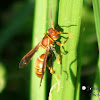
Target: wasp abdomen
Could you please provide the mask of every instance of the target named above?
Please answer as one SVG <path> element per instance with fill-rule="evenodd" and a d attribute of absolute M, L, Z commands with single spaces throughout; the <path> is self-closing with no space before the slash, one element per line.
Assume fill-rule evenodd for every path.
<path fill-rule="evenodd" d="M 43 63 L 45 55 L 46 54 L 43 54 L 37 58 L 35 64 L 35 71 L 36 75 L 40 78 L 42 77 L 42 71 Z"/>

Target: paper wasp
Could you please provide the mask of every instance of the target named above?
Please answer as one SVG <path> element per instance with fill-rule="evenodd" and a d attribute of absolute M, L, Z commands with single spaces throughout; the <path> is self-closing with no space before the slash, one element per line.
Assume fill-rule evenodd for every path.
<path fill-rule="evenodd" d="M 51 11 L 50 16 L 51 24 L 52 28 L 48 29 L 47 33 L 45 33 L 45 36 L 43 38 L 41 42 L 40 42 L 31 50 L 22 58 L 19 64 L 19 67 L 22 68 L 29 63 L 30 60 L 35 53 L 39 48 L 40 46 L 44 48 L 42 49 L 45 49 L 46 53 L 45 51 L 45 54 L 43 54 L 36 59 L 35 65 L 34 69 L 35 67 L 35 72 L 38 77 L 41 78 L 40 85 L 41 85 L 42 80 L 46 69 L 46 65 L 49 69 L 51 71 L 49 72 L 55 75 L 57 80 L 58 80 L 57 76 L 56 76 L 54 71 L 52 67 L 53 66 L 48 66 L 47 64 L 47 60 L 48 56 L 50 53 L 50 51 L 53 51 L 56 57 L 58 63 L 60 63 L 60 59 L 57 52 L 56 51 L 54 47 L 55 47 L 55 44 L 59 45 L 57 46 L 62 46 L 67 42 L 68 38 L 72 37 L 73 36 L 69 36 L 64 43 L 61 43 L 57 41 L 60 37 L 60 34 L 68 34 L 70 33 L 57 32 L 59 31 L 55 30 L 52 20 L 52 13 Z"/>

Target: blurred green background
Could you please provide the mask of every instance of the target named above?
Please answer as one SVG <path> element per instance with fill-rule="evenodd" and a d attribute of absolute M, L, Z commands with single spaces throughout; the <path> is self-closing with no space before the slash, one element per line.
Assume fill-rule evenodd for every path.
<path fill-rule="evenodd" d="M 31 49 L 32 41 L 32 27 L 34 12 L 34 2 L 36 1 L 16 0 L 12 0 L 8 1 L 1 1 L 0 6 L 0 100 L 29 100 L 29 96 L 30 80 L 30 64 L 22 70 L 23 69 L 19 69 L 19 63 L 22 57 Z M 82 13 L 81 27 L 80 36 L 80 41 L 81 45 L 80 46 L 82 58 L 82 64 L 81 82 L 81 86 L 92 87 L 95 78 L 95 74 L 97 69 L 98 53 L 98 49 L 96 35 L 95 25 L 93 11 L 92 1 L 90 0 L 84 0 L 83 4 Z M 89 100 L 90 98 L 89 93 L 91 93 L 91 91 L 83 91 L 81 88 L 81 94 L 80 96 L 81 100 Z"/>

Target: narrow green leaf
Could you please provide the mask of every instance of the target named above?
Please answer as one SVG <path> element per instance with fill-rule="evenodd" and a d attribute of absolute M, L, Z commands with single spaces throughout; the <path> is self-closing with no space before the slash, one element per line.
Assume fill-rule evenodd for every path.
<path fill-rule="evenodd" d="M 61 65 L 57 64 L 57 61 L 54 62 L 54 65 L 53 65 L 56 72 L 57 74 L 58 72 L 60 83 L 60 90 L 58 94 L 57 91 L 57 85 L 56 88 L 52 92 L 52 99 L 55 100 L 66 100 L 66 99 L 70 100 L 74 100 L 74 99 L 78 100 L 79 98 L 79 93 L 80 83 L 79 85 L 80 79 L 80 73 L 78 79 L 77 78 L 78 74 L 77 73 L 77 49 L 79 38 L 80 29 L 81 17 L 82 4 L 83 0 L 60 0 L 59 5 L 59 15 L 58 22 L 59 26 L 63 29 L 63 33 L 64 32 L 72 33 L 69 35 L 64 35 L 62 36 L 67 37 L 73 35 L 75 36 L 73 37 L 71 37 L 64 46 L 64 50 L 61 47 L 61 51 L 64 51 L 65 49 L 66 53 L 65 56 L 63 53 L 61 60 Z M 52 84 L 53 85 L 58 82 L 56 81 L 54 76 L 53 75 Z M 62 38 L 61 37 L 61 41 L 62 43 L 66 40 Z"/>
<path fill-rule="evenodd" d="M 98 0 L 92 0 L 94 13 L 95 22 L 96 30 L 97 38 L 99 51 L 100 51 L 100 1 Z M 96 74 L 96 78 L 94 84 L 94 89 L 92 93 L 96 95 L 98 96 L 92 96 L 92 94 L 91 93 L 92 98 L 91 96 L 91 100 L 100 100 L 100 92 L 98 88 L 100 87 L 100 53 L 99 53 L 98 66 L 97 73 Z M 97 91 L 96 89 L 97 87 Z"/>
<path fill-rule="evenodd" d="M 51 28 L 50 15 L 50 11 L 52 11 L 52 19 L 55 25 L 57 19 L 58 5 L 58 0 L 56 0 L 52 1 L 54 0 L 47 1 L 49 0 L 45 1 L 47 0 L 42 1 L 38 0 L 37 2 L 36 0 L 35 7 L 35 15 L 34 20 L 33 35 L 34 33 L 33 38 L 33 44 L 34 42 L 33 46 L 34 48 L 34 44 L 36 44 L 40 41 L 41 41 L 44 35 L 43 34 L 49 29 L 47 28 Z M 48 89 L 46 89 L 47 87 L 46 86 L 51 84 L 47 84 L 46 76 L 44 76 L 42 84 L 42 87 L 39 88 L 40 83 L 40 79 L 36 77 L 35 72 L 33 70 L 35 69 L 32 67 L 31 78 L 31 94 L 30 96 L 31 100 L 36 99 L 34 100 L 38 100 L 43 99 L 44 100 L 48 97 L 47 96 L 48 91 L 45 91 Z M 35 59 L 43 53 L 45 53 L 45 51 L 40 48 L 39 52 L 36 53 L 34 57 Z M 32 65 L 33 67 L 34 65 L 35 63 L 33 59 L 32 64 Z M 33 76 L 32 74 L 33 73 Z"/>
<path fill-rule="evenodd" d="M 47 0 L 36 0 L 35 3 L 35 13 L 33 17 L 34 18 L 33 27 L 33 38 L 32 36 L 33 41 L 32 44 L 33 42 L 32 47 L 33 47 L 39 43 L 42 39 L 44 35 L 43 35 L 46 31 L 46 19 L 47 15 L 46 17 L 47 9 L 46 10 L 47 6 Z M 40 78 L 37 77 L 35 73 L 34 66 L 35 68 L 35 62 L 36 58 L 42 54 L 41 52 L 43 52 L 43 49 L 41 48 L 40 47 L 39 52 L 37 52 L 34 56 L 32 61 L 31 72 L 31 78 L 30 85 L 31 83 L 30 90 L 30 100 L 45 100 L 46 98 L 45 93 L 46 89 L 45 85 L 44 81 L 45 83 L 45 75 L 42 82 L 41 87 L 40 86 Z"/>
<path fill-rule="evenodd" d="M 56 30 L 57 26 L 56 28 L 57 25 L 58 13 L 59 0 L 48 0 L 48 9 L 47 16 L 48 14 L 47 19 L 47 29 L 52 28 L 51 23 L 50 16 L 50 12 L 52 12 L 52 18 L 53 24 Z M 51 83 L 49 84 L 48 85 L 48 80 L 50 83 L 50 77 L 48 76 L 46 77 L 49 77 L 46 83 L 48 88 L 49 86 L 50 88 Z M 47 93 L 50 93 L 50 90 L 48 89 Z M 55 60 L 52 58 L 51 58 L 51 59 Z M 52 75 L 53 75 L 53 74 L 52 73 Z M 49 97 L 48 98 L 49 100 Z"/>

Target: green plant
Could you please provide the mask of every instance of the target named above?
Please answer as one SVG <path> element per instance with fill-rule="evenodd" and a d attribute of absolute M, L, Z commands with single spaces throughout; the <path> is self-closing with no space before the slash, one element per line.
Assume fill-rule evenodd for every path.
<path fill-rule="evenodd" d="M 66 55 L 62 55 L 61 62 L 62 63 L 58 65 L 56 61 L 54 61 L 53 67 L 56 72 L 59 76 L 60 84 L 60 90 L 58 94 L 57 91 L 56 89 L 53 89 L 52 94 L 52 99 L 55 100 L 66 100 L 66 98 L 70 100 L 73 100 L 74 98 L 77 100 L 79 99 L 79 91 L 80 83 L 79 85 L 80 79 L 80 71 L 81 71 L 78 67 L 78 79 L 77 76 L 77 49 L 79 37 L 80 25 L 81 20 L 81 16 L 82 0 L 70 0 L 72 1 L 66 0 L 60 0 L 59 3 L 58 22 L 59 26 L 63 29 L 63 33 L 64 32 L 72 33 L 70 34 L 75 36 L 67 40 L 69 41 L 64 45 L 64 49 L 67 51 Z M 54 23 L 56 24 L 57 18 L 57 14 L 58 8 L 57 4 L 58 0 L 52 1 L 54 0 L 50 1 L 44 0 L 45 1 L 37 0 L 35 3 L 35 13 L 33 31 L 33 43 L 32 47 L 33 47 L 42 39 L 43 35 L 46 31 L 46 28 L 51 28 L 50 18 L 50 10 L 52 10 L 52 15 Z M 35 99 L 36 100 L 40 100 L 38 99 L 45 100 L 47 96 L 46 93 L 49 91 L 46 91 L 46 82 L 47 84 L 46 76 L 44 76 L 41 89 L 40 87 L 39 89 L 40 81 L 41 80 L 37 78 L 35 74 L 33 66 L 34 66 L 35 62 L 34 62 L 37 57 L 37 56 L 41 55 L 41 52 L 46 52 L 41 50 L 40 51 L 36 53 L 33 59 L 32 63 L 31 80 L 31 85 L 30 90 L 31 95 L 30 96 L 31 100 Z M 51 88 L 57 82 L 52 74 L 52 83 Z M 65 38 L 61 38 L 61 42 L 64 42 Z M 70 35 L 62 35 L 65 36 L 65 37 Z M 57 5 L 56 6 L 56 7 L 53 6 Z M 61 26 L 66 26 L 64 27 Z M 62 47 L 61 50 L 62 52 Z M 50 85 L 49 83 L 48 85 Z M 57 13 L 54 13 L 55 12 Z"/>
<path fill-rule="evenodd" d="M 77 62 L 79 59 L 77 57 L 77 50 L 79 38 L 80 28 L 81 18 L 82 2 L 84 1 L 77 0 L 73 0 L 75 1 L 71 0 L 70 1 L 68 0 L 60 0 L 59 5 L 59 10 L 58 23 L 61 28 L 63 28 L 64 33 L 65 32 L 72 33 L 70 34 L 75 36 L 71 38 L 70 38 L 66 44 L 64 45 L 64 49 L 67 50 L 68 53 L 66 55 L 62 55 L 61 64 L 62 65 L 58 65 L 56 61 L 55 63 L 54 61 L 55 71 L 58 73 L 60 82 L 60 90 L 58 94 L 56 90 L 54 90 L 52 94 L 53 96 L 52 95 L 53 100 L 67 100 L 65 99 L 71 100 L 75 99 L 78 100 L 79 98 L 80 92 L 79 94 L 80 84 L 80 75 L 81 67 L 80 65 L 77 69 L 78 64 L 77 66 Z M 56 82 L 53 76 L 52 81 L 52 85 Z M 65 39 L 61 38 L 61 42 L 65 41 L 63 40 Z M 62 26 L 66 26 L 67 27 L 62 27 Z"/>
<path fill-rule="evenodd" d="M 94 13 L 95 22 L 96 30 L 97 37 L 99 52 L 100 50 L 100 1 L 98 0 L 92 0 Z M 99 100 L 100 99 L 99 94 L 100 94 L 99 89 L 96 90 L 95 88 L 99 88 L 100 86 L 100 52 L 99 54 L 98 63 L 98 67 L 95 80 L 94 84 L 94 88 L 93 93 L 96 95 L 97 93 L 97 96 L 93 96 L 92 96 L 91 100 Z"/>
<path fill-rule="evenodd" d="M 32 47 L 33 47 L 39 43 L 37 42 L 40 42 L 43 36 L 43 35 L 46 31 L 46 18 L 47 8 L 46 10 L 47 6 L 47 0 L 42 0 L 44 1 L 38 0 L 36 0 L 35 5 L 35 9 L 34 13 L 35 12 L 34 16 L 33 27 L 33 39 L 32 44 L 33 42 Z M 34 70 L 34 66 L 35 62 L 36 58 L 40 55 L 39 53 L 41 52 L 35 54 L 33 59 L 35 59 L 35 60 L 32 60 L 31 73 L 31 80 L 30 85 L 31 83 L 30 88 L 30 100 L 38 100 L 42 99 L 40 100 L 44 100 L 46 99 L 45 92 L 46 94 L 45 90 L 46 92 L 45 82 L 46 80 L 45 75 L 42 82 L 42 86 L 40 88 L 40 79 L 36 77 L 38 76 L 36 76 Z"/>

